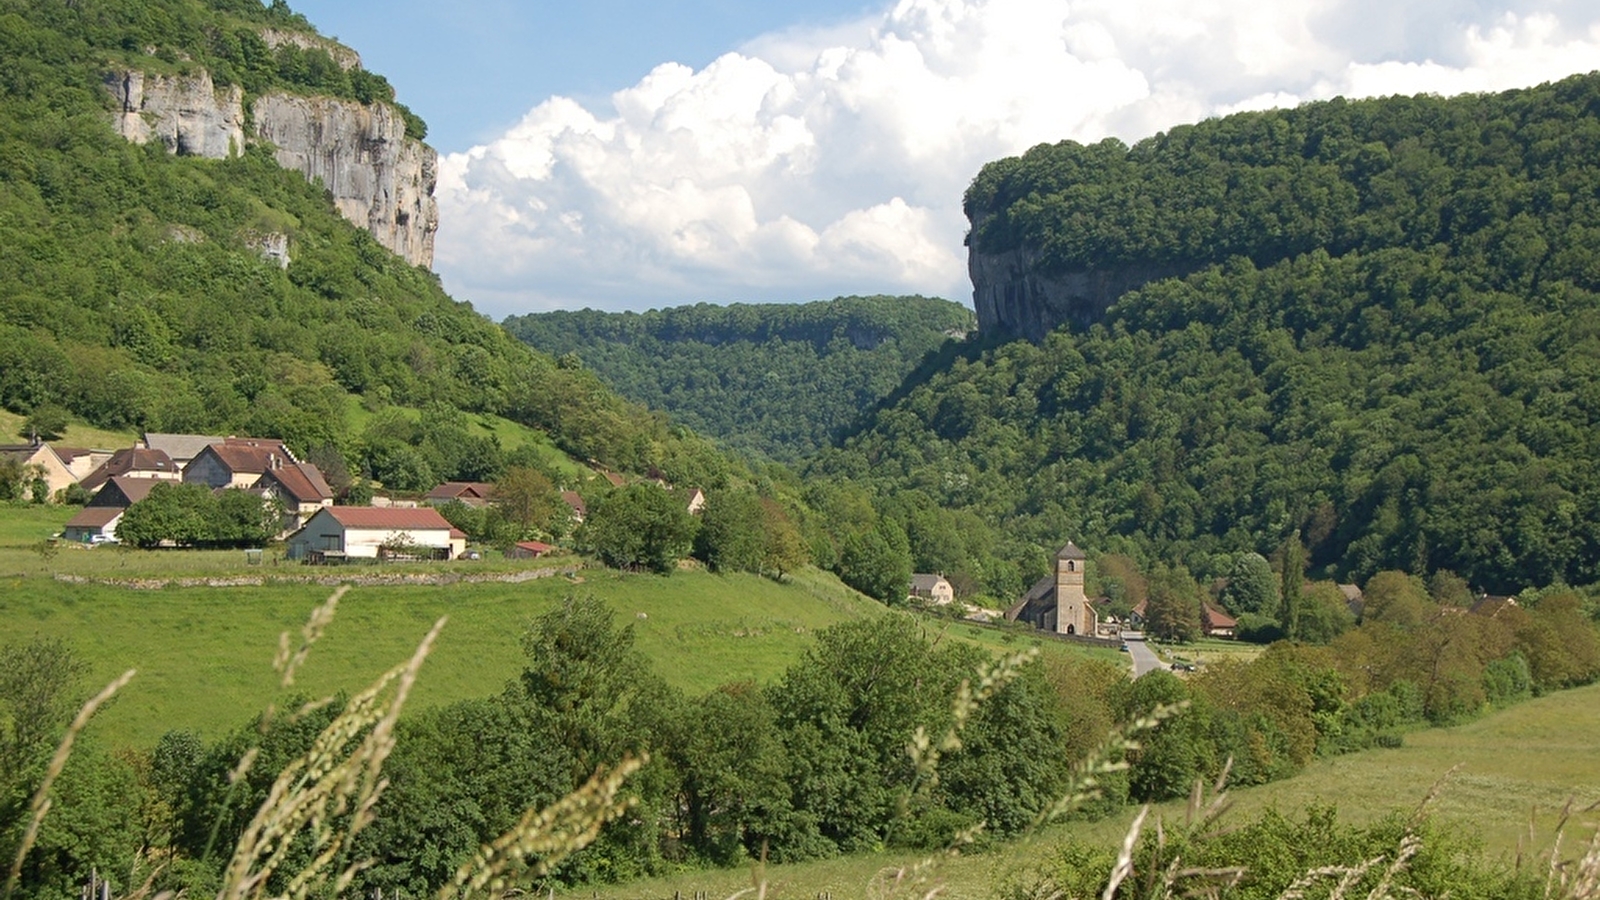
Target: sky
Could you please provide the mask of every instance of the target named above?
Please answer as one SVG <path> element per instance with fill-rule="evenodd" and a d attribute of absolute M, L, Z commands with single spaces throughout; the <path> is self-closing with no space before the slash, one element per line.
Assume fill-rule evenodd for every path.
<path fill-rule="evenodd" d="M 535 2 L 508 0 L 290 0 L 323 32 L 353 47 L 430 126 L 428 142 L 440 151 L 435 267 L 449 293 L 493 318 L 557 309 L 639 310 L 692 303 L 808 301 L 848 294 L 925 294 L 970 303 L 960 197 L 984 164 L 1048 141 L 1136 140 L 1202 118 L 1329 98 L 1503 90 L 1600 68 L 1600 0 L 902 0 L 898 2 L 734 0 Z"/>

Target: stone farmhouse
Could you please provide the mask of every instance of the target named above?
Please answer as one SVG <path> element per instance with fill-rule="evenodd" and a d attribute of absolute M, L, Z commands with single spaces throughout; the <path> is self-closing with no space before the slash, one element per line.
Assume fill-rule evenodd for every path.
<path fill-rule="evenodd" d="M 909 590 L 909 599 L 939 605 L 948 605 L 954 602 L 954 591 L 950 582 L 939 574 L 914 573 L 912 577 Z"/>
<path fill-rule="evenodd" d="M 69 466 L 49 445 L 42 442 L 36 442 L 28 444 L 0 446 L 0 458 L 7 458 L 20 464 L 30 480 L 37 478 L 44 482 L 46 489 L 45 499 L 55 498 L 56 494 L 77 481 Z"/>

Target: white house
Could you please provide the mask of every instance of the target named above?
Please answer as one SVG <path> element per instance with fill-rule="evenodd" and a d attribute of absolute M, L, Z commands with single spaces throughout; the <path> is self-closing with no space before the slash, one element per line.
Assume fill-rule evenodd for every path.
<path fill-rule="evenodd" d="M 388 508 L 331 506 L 320 509 L 287 542 L 287 558 L 326 561 L 348 558 L 423 558 L 452 559 L 465 550 L 466 537 L 433 508 Z"/>

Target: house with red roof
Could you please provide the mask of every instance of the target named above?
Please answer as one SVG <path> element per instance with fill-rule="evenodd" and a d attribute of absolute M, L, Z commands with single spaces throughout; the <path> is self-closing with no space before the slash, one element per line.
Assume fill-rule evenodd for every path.
<path fill-rule="evenodd" d="M 117 476 L 175 481 L 182 479 L 182 470 L 163 450 L 134 447 L 118 450 L 79 483 L 90 493 L 97 491 L 110 479 Z"/>
<path fill-rule="evenodd" d="M 453 527 L 434 507 L 390 508 L 330 506 L 319 510 L 287 540 L 287 558 L 315 562 L 335 562 L 350 558 L 383 559 L 453 559 L 465 550 L 466 534 Z"/>
<path fill-rule="evenodd" d="M 265 471 L 250 488 L 269 501 L 276 500 L 284 510 L 281 537 L 300 528 L 319 510 L 333 505 L 333 493 L 319 469 L 311 463 L 294 463 Z"/>
<path fill-rule="evenodd" d="M 207 445 L 183 468 L 182 477 L 186 483 L 202 483 L 214 488 L 252 488 L 265 472 L 298 464 L 281 441 L 273 439 L 227 438 L 223 442 Z"/>
<path fill-rule="evenodd" d="M 425 503 L 436 505 L 452 502 L 459 502 L 472 507 L 481 508 L 490 505 L 495 487 L 492 483 L 476 482 L 452 482 L 444 482 L 431 490 L 424 498 Z"/>

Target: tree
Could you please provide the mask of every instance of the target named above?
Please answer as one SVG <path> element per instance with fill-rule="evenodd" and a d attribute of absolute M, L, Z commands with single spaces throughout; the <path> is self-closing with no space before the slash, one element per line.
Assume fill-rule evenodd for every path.
<path fill-rule="evenodd" d="M 1198 589 L 1187 569 L 1180 566 L 1173 568 L 1159 568 L 1151 575 L 1146 610 L 1147 630 L 1158 639 L 1176 642 L 1192 642 L 1201 636 L 1200 605 Z"/>
<path fill-rule="evenodd" d="M 717 572 L 743 571 L 759 572 L 763 564 L 766 536 L 763 525 L 765 516 L 761 500 L 752 489 L 719 492 L 709 497 L 695 539 L 695 554 Z"/>
<path fill-rule="evenodd" d="M 117 527 L 117 537 L 125 544 L 147 549 L 157 547 L 167 542 L 182 546 L 193 546 L 208 540 L 214 532 L 214 518 L 211 513 L 217 503 L 209 488 L 202 484 L 162 481 L 153 486 L 146 498 L 135 503 L 124 513 Z"/>
<path fill-rule="evenodd" d="M 1363 590 L 1362 622 L 1381 622 L 1406 630 L 1417 628 L 1435 613 L 1436 609 L 1420 579 L 1402 572 L 1390 570 L 1377 573 L 1368 580 Z"/>
<path fill-rule="evenodd" d="M 1283 547 L 1282 562 L 1279 623 L 1286 637 L 1291 640 L 1299 639 L 1302 600 L 1301 596 L 1304 579 L 1305 552 L 1300 540 L 1300 533 L 1297 529 L 1287 540 Z"/>
<path fill-rule="evenodd" d="M 786 574 L 797 570 L 811 561 L 810 549 L 800 531 L 780 504 L 769 498 L 761 498 L 763 541 L 761 571 L 768 573 L 781 580 Z"/>
<path fill-rule="evenodd" d="M 534 532 L 554 535 L 557 521 L 564 520 L 566 510 L 554 485 L 544 473 L 530 467 L 512 466 L 494 484 L 493 503 L 516 533 L 516 539 L 521 539 Z"/>
<path fill-rule="evenodd" d="M 696 523 L 683 504 L 665 490 L 651 483 L 639 483 L 627 486 L 607 496 L 592 509 L 581 530 L 580 541 L 608 565 L 618 568 L 646 570 L 668 575 L 692 547 Z"/>
<path fill-rule="evenodd" d="M 1319 581 L 1312 584 L 1302 597 L 1302 611 L 1299 621 L 1301 639 L 1314 644 L 1327 644 L 1356 624 L 1344 594 L 1333 581 Z"/>
<path fill-rule="evenodd" d="M 208 505 L 209 519 L 209 534 L 205 540 L 207 544 L 223 547 L 260 547 L 273 539 L 279 533 L 285 510 L 280 502 L 264 500 L 260 495 L 250 490 L 228 489 L 216 494 L 214 503 Z"/>
<path fill-rule="evenodd" d="M 902 604 L 908 596 L 912 567 L 909 545 L 903 531 L 892 520 L 882 518 L 870 529 L 847 536 L 840 549 L 838 574 L 846 584 L 869 596 L 889 604 Z"/>
<path fill-rule="evenodd" d="M 1274 615 L 1281 605 L 1278 582 L 1269 562 L 1258 553 L 1251 552 L 1238 555 L 1229 571 L 1226 584 L 1220 598 L 1224 605 L 1235 614 L 1253 613 Z"/>
<path fill-rule="evenodd" d="M 19 435 L 31 441 L 55 441 L 60 439 L 65 433 L 70 421 L 70 415 L 66 409 L 52 404 L 46 404 L 34 407 L 19 430 Z"/>

